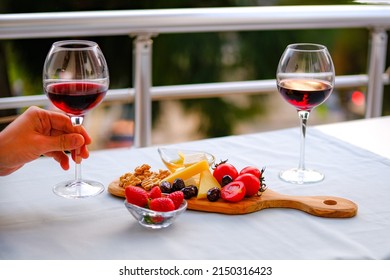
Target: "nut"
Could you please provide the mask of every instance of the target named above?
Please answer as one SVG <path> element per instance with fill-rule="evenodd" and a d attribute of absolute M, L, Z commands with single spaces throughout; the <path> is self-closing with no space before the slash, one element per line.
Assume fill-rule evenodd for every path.
<path fill-rule="evenodd" d="M 164 170 L 160 169 L 157 173 L 150 170 L 151 166 L 147 164 L 142 164 L 134 169 L 134 171 L 132 174 L 131 172 L 123 174 L 119 179 L 119 186 L 123 188 L 129 185 L 138 186 L 142 187 L 146 190 L 150 190 L 153 186 L 160 185 L 161 181 L 172 173 L 168 170 Z"/>

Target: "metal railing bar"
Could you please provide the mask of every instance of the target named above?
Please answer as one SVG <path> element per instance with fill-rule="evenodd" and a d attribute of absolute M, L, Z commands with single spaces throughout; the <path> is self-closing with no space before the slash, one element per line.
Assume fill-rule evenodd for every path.
<path fill-rule="evenodd" d="M 367 103 L 365 115 L 366 118 L 378 117 L 382 115 L 383 97 L 384 88 L 383 85 L 383 79 L 380 75 L 385 72 L 386 64 L 386 58 L 387 50 L 388 38 L 386 30 L 379 28 L 375 28 L 370 33 L 370 45 L 369 60 L 368 75 L 370 82 L 368 85 L 367 94 Z"/>
<path fill-rule="evenodd" d="M 213 83 L 201 84 L 181 85 L 158 87 L 152 87 L 151 91 L 153 100 L 178 99 L 203 98 L 218 97 L 222 97 L 234 94 L 267 94 L 277 90 L 276 85 L 276 79 L 270 79 L 268 80 L 242 81 L 238 82 L 229 82 Z M 367 86 L 368 82 L 368 76 L 363 74 L 354 75 L 336 76 L 335 88 L 341 88 Z M 389 81 L 386 74 L 383 78 L 384 83 Z"/>
<path fill-rule="evenodd" d="M 244 81 L 228 82 L 211 83 L 203 84 L 196 84 L 165 86 L 156 86 L 151 88 L 151 97 L 153 101 L 164 100 L 202 98 L 223 97 L 234 94 L 267 94 L 276 90 L 276 82 L 274 78 L 267 80 Z M 33 95 L 12 97 L 5 97 L 0 99 L 0 109 L 10 109 L 27 107 L 33 105 L 42 106 L 46 106 L 51 103 L 44 94 Z M 335 88 L 346 88 L 367 86 L 368 82 L 368 75 L 363 74 L 355 75 L 336 76 Z M 133 103 L 135 94 L 134 88 L 125 88 L 123 89 L 113 89 L 109 90 L 104 101 L 107 102 L 113 102 L 117 101 L 129 103 Z M 384 84 L 389 84 L 389 78 L 387 74 L 383 74 L 382 78 Z"/>
<path fill-rule="evenodd" d="M 390 6 L 380 5 L 314 5 L 312 6 L 266 6 L 244 7 L 204 8 L 173 9 L 102 11 L 68 12 L 7 14 L 0 15 L 0 39 L 15 39 L 84 36 L 106 36 L 148 33 L 149 34 L 201 32 L 240 31 L 258 30 L 346 28 L 360 28 L 381 27 L 385 29 L 390 28 Z"/>

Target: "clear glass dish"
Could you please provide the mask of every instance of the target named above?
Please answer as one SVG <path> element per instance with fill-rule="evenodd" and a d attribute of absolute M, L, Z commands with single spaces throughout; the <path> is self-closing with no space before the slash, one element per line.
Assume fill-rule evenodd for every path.
<path fill-rule="evenodd" d="M 129 203 L 125 199 L 124 203 L 127 209 L 131 214 L 138 222 L 142 226 L 147 228 L 158 229 L 165 228 L 171 225 L 175 220 L 179 216 L 187 209 L 187 201 L 183 199 L 183 202 L 179 208 L 173 211 L 165 212 L 160 212 L 137 206 L 133 204 Z"/>
<path fill-rule="evenodd" d="M 178 170 L 184 168 L 201 160 L 207 160 L 210 167 L 215 163 L 215 157 L 211 154 L 207 152 L 201 151 L 190 150 L 159 147 L 158 150 L 161 159 L 167 168 L 173 173 Z"/>

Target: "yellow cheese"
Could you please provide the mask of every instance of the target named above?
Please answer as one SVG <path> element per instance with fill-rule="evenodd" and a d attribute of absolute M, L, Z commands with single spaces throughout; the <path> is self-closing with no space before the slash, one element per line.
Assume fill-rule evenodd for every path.
<path fill-rule="evenodd" d="M 208 190 L 214 187 L 221 189 L 221 187 L 220 185 L 209 169 L 202 171 L 200 175 L 200 180 L 197 198 L 199 199 L 203 199 L 207 198 L 207 194 Z"/>
<path fill-rule="evenodd" d="M 193 185 L 197 187 L 199 187 L 200 175 L 201 174 L 198 174 L 186 180 L 184 180 L 184 182 L 186 186 Z"/>
<path fill-rule="evenodd" d="M 163 180 L 167 181 L 172 184 L 173 183 L 175 179 L 180 178 L 184 180 L 186 180 L 200 173 L 205 170 L 209 170 L 209 165 L 206 159 L 198 162 L 183 169 L 181 169 L 170 175 Z"/>

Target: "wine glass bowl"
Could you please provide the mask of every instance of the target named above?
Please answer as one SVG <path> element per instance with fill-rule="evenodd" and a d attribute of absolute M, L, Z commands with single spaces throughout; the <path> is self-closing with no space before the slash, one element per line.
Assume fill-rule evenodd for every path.
<path fill-rule="evenodd" d="M 278 85 L 278 89 L 283 98 L 290 104 L 294 106 L 297 110 L 310 111 L 315 107 L 323 103 L 330 95 L 332 91 L 332 86 L 328 83 L 318 80 L 308 80 L 289 79 L 281 81 Z"/>
<path fill-rule="evenodd" d="M 86 114 L 89 110 L 97 106 L 103 99 L 106 93 L 107 89 L 105 85 L 96 83 L 84 82 L 65 82 L 61 83 L 56 83 L 48 84 L 46 88 L 47 96 L 55 106 L 66 113 L 71 116 L 82 116 Z"/>
<path fill-rule="evenodd" d="M 85 114 L 103 101 L 109 86 L 109 76 L 107 64 L 103 54 L 97 43 L 91 41 L 79 40 L 68 40 L 66 41 L 59 41 L 54 43 L 48 53 L 44 64 L 43 75 L 43 87 L 47 96 L 54 106 L 66 113 L 70 118 L 73 126 L 78 126 L 82 125 Z M 85 180 L 81 178 L 81 162 L 80 151 L 79 149 L 75 151 L 76 172 L 75 179 L 60 183 L 53 187 L 53 191 L 58 195 L 69 198 L 84 198 L 97 195 L 104 191 L 104 187 L 101 183 L 91 180 Z"/>
<path fill-rule="evenodd" d="M 327 100 L 333 91 L 335 76 L 334 66 L 330 55 L 326 47 L 322 45 L 301 43 L 303 44 L 294 44 L 287 46 L 279 62 L 276 75 L 278 91 L 286 101 L 297 109 L 301 124 L 301 134 L 300 157 L 298 168 L 289 169 L 280 173 L 280 178 L 287 182 L 301 184 L 318 182 L 324 180 L 324 174 L 318 171 L 305 168 L 305 143 L 307 123 L 311 110 Z"/>

